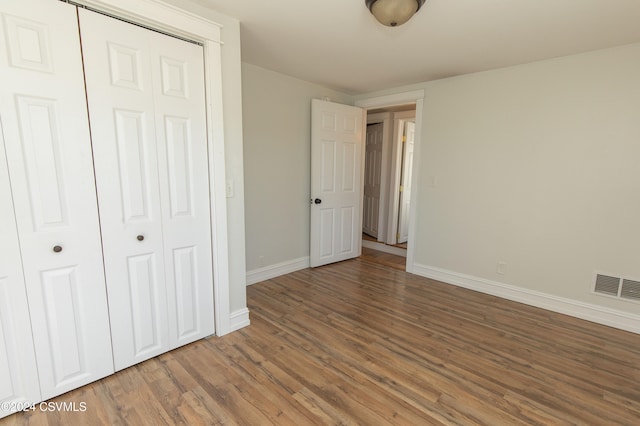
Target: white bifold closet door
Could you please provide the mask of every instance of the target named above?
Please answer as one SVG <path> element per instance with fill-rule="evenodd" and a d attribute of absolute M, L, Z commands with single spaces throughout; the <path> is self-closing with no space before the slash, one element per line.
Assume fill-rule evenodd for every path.
<path fill-rule="evenodd" d="M 118 370 L 214 333 L 212 265 L 204 79 L 203 47 L 85 10 L 79 11 L 102 234 L 115 366 Z"/>
<path fill-rule="evenodd" d="M 0 418 L 13 412 L 18 404 L 40 402 L 40 390 L 31 331 L 31 324 L 24 281 L 13 206 L 4 148 L 4 142 L 1 123 L 0 125 L 0 289 L 0 401 L 14 404 L 12 406 L 0 405 Z"/>
<path fill-rule="evenodd" d="M 0 35 L 0 109 L 7 162 L 11 185 L 36 357 L 42 397 L 47 399 L 101 378 L 113 372 L 113 366 L 96 197 L 76 12 L 73 6 L 57 1 L 20 0 L 0 2 Z M 22 299 L 19 295 L 12 300 L 12 309 L 23 310 Z M 6 188 L 2 197 L 3 213 L 6 208 Z M 18 295 L 20 280 L 12 282 Z M 11 223 L 12 219 L 3 214 L 1 221 Z M 13 322 L 22 321 L 22 315 L 12 318 Z M 6 384 L 4 374 L 1 383 Z"/>

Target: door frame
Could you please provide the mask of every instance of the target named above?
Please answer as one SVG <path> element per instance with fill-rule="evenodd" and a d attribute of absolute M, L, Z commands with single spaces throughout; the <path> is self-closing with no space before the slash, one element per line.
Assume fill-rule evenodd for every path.
<path fill-rule="evenodd" d="M 236 329 L 231 325 L 227 213 L 226 186 L 225 145 L 222 96 L 221 25 L 215 22 L 157 0 L 147 0 L 131 2 L 130 0 L 74 0 L 72 3 L 150 28 L 202 44 L 204 49 L 206 114 L 209 173 L 213 269 L 215 328 L 215 335 L 222 336 Z"/>
<path fill-rule="evenodd" d="M 420 161 L 414 160 L 420 157 L 420 153 L 422 126 L 424 95 L 424 90 L 417 90 L 382 96 L 378 96 L 361 99 L 355 102 L 355 106 L 361 107 L 367 111 L 371 109 L 396 106 L 411 103 L 416 104 L 414 155 L 412 181 L 411 179 L 413 192 L 410 203 L 409 222 L 409 236 L 407 248 L 406 272 L 414 273 L 415 239 L 417 223 L 416 219 L 417 205 L 417 193 L 419 177 L 419 171 Z"/>

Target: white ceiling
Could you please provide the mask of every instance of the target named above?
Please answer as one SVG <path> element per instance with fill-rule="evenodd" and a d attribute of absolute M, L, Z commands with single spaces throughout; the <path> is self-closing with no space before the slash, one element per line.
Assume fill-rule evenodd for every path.
<path fill-rule="evenodd" d="M 192 0 L 197 3 L 238 19 L 241 23 L 242 61 L 298 78 L 354 94 L 540 60 L 640 41 L 640 0 L 427 0 L 422 9 L 405 25 L 394 28 L 384 27 L 376 21 L 365 6 L 364 0 Z"/>

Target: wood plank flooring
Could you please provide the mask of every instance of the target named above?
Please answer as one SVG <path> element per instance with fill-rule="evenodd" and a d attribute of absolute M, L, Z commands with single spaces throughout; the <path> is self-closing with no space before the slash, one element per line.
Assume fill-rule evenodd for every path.
<path fill-rule="evenodd" d="M 145 425 L 175 424 L 312 425 L 322 424 L 403 425 L 544 425 L 567 424 L 594 425 L 640 425 L 640 336 L 421 278 L 361 258 L 311 270 L 303 270 L 247 288 L 252 325 L 231 335 L 202 340 L 123 371 L 98 382 L 56 398 L 54 402 L 86 402 L 86 412 L 27 412 L 0 420 L 0 425 L 61 425 L 88 424 Z"/>
<path fill-rule="evenodd" d="M 363 247 L 362 252 L 361 260 L 376 263 L 394 268 L 402 271 L 406 271 L 406 258 L 404 257 L 391 254 L 369 248 Z"/>

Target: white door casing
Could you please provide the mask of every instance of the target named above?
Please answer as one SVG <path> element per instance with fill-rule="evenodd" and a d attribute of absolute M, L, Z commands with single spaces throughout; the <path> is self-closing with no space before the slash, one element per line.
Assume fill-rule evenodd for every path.
<path fill-rule="evenodd" d="M 0 40 L 0 69 L 3 80 L 12 82 L 0 87 L 0 116 L 3 124 L 8 167 L 11 181 L 38 367 L 42 398 L 47 399 L 101 378 L 113 372 L 113 367 L 94 180 L 76 13 L 74 6 L 54 1 L 2 2 L 2 37 L 8 40 Z"/>
<path fill-rule="evenodd" d="M 120 369 L 214 333 L 210 219 L 204 90 L 203 51 L 199 46 L 81 9 L 80 16 L 83 44 L 101 218 L 116 370 Z"/>
<path fill-rule="evenodd" d="M 34 349 L 31 334 L 31 324 L 24 281 L 11 192 L 4 147 L 4 141 L 2 131 L 2 125 L 0 121 L 0 201 L 0 280 L 0 378 L 0 402 L 9 402 L 8 406 L 0 405 L 0 418 L 15 412 L 21 403 L 28 405 L 41 400 Z"/>
<path fill-rule="evenodd" d="M 420 158 L 420 146 L 424 99 L 424 90 L 415 90 L 417 91 L 403 92 L 394 94 L 363 99 L 356 101 L 357 106 L 368 109 L 383 108 L 411 103 L 415 103 L 416 107 L 415 116 L 414 159 Z M 417 223 L 416 217 L 417 205 L 417 198 L 414 193 L 410 202 L 409 225 L 409 235 L 416 235 Z M 407 244 L 406 272 L 413 272 L 414 268 L 415 248 L 415 238 L 409 238 Z M 415 188 L 419 179 L 420 171 L 420 161 L 414 161 L 412 168 L 412 187 Z"/>
<path fill-rule="evenodd" d="M 362 210 L 361 206 L 362 194 L 363 118 L 365 112 L 360 108 L 314 99 L 312 104 L 311 171 L 311 203 L 310 266 L 315 267 L 356 257 L 361 254 Z"/>
<path fill-rule="evenodd" d="M 415 134 L 415 122 L 406 121 L 404 127 L 405 127 L 402 146 L 402 161 L 401 184 L 398 225 L 398 243 L 402 243 L 407 242 L 408 238 L 409 218 L 411 194 L 411 186 L 414 148 Z"/>
<path fill-rule="evenodd" d="M 384 123 L 378 123 L 367 126 L 366 134 L 365 157 L 365 163 L 364 168 L 365 172 L 364 185 L 363 212 L 363 231 L 369 235 L 377 238 L 379 235 L 379 222 L 381 189 Z"/>

